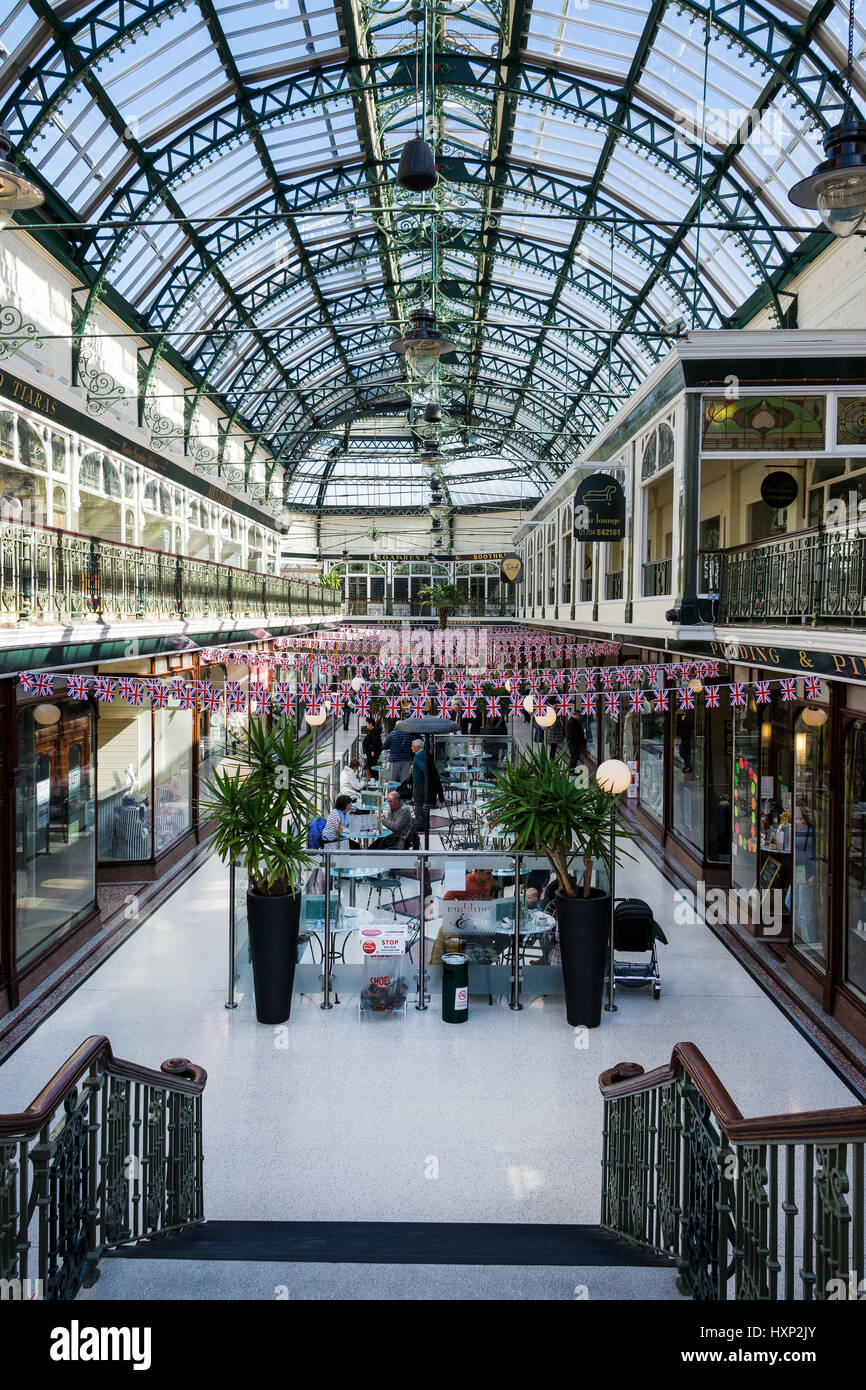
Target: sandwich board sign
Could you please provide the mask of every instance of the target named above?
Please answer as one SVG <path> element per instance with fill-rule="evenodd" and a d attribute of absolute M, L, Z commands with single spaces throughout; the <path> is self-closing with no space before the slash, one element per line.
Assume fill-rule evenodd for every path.
<path fill-rule="evenodd" d="M 625 534 L 625 495 L 621 484 L 610 475 L 598 472 L 582 480 L 574 494 L 574 539 L 585 541 L 621 541 Z"/>

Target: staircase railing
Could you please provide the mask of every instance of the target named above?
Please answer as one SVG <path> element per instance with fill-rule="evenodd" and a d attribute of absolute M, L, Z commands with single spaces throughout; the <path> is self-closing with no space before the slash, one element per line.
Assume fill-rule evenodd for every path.
<path fill-rule="evenodd" d="M 646 1073 L 637 1063 L 622 1063 L 599 1076 L 599 1086 L 604 1099 L 602 1224 L 614 1232 L 676 1259 L 680 1291 L 697 1300 L 796 1300 L 866 1298 L 864 1258 L 864 1151 L 866 1147 L 866 1108 L 862 1106 L 745 1119 L 712 1068 L 693 1043 L 676 1044 L 669 1065 Z"/>
<path fill-rule="evenodd" d="M 87 1037 L 22 1113 L 0 1115 L 0 1298 L 73 1299 L 82 1285 L 96 1278 L 96 1266 L 104 1249 L 159 1235 L 203 1220 L 201 1096 L 208 1077 L 203 1069 L 183 1058 L 168 1059 L 157 1072 L 114 1057 L 106 1036 Z"/>

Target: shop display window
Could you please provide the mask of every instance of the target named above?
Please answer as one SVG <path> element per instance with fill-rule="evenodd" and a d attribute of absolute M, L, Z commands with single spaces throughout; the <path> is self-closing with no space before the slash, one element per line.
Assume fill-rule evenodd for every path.
<path fill-rule="evenodd" d="M 844 902 L 844 974 L 846 982 L 866 997 L 866 722 L 859 721 L 849 729 L 845 746 L 845 812 L 844 845 L 845 849 Z"/>
<path fill-rule="evenodd" d="M 665 714 L 654 709 L 651 697 L 646 697 L 644 704 L 644 711 L 641 716 L 640 737 L 640 768 L 639 805 L 653 820 L 662 826 L 664 810 L 664 760 Z M 664 685 L 664 672 L 660 668 L 655 681 L 655 687 L 661 689 Z"/>
<path fill-rule="evenodd" d="M 19 967 L 36 957 L 95 906 L 95 836 L 96 822 L 93 767 L 94 713 L 92 705 L 61 700 L 21 705 L 17 715 L 19 777 L 16 790 L 15 817 L 17 956 Z"/>
<path fill-rule="evenodd" d="M 793 940 L 798 949 L 824 968 L 827 961 L 827 933 L 829 917 L 829 855 L 830 799 L 828 774 L 829 744 L 827 712 L 823 710 L 805 710 L 808 719 L 824 717 L 823 724 L 805 723 L 802 709 L 798 714 L 794 728 L 795 764 L 795 788 L 793 812 L 791 886 L 786 906 L 793 911 Z"/>

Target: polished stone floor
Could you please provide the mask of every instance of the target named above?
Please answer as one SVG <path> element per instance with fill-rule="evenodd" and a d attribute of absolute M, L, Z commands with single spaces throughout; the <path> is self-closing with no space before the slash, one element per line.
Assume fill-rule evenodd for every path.
<path fill-rule="evenodd" d="M 212 1218 L 552 1222 L 593 1222 L 598 1220 L 602 1110 L 597 1074 L 620 1060 L 638 1061 L 648 1068 L 665 1062 L 678 1039 L 698 1044 L 746 1115 L 851 1104 L 853 1097 L 706 927 L 673 922 L 673 889 L 639 853 L 620 873 L 618 891 L 649 898 L 670 940 L 660 953 L 664 992 L 659 1003 L 643 992 L 620 996 L 620 1009 L 583 1038 L 566 1025 L 561 998 L 530 999 L 522 1012 L 473 998 L 467 1027 L 444 1025 L 435 997 L 428 1012 L 361 1022 L 352 997 L 324 1013 L 315 997 L 297 1001 L 286 1029 L 258 1025 L 248 992 L 233 1013 L 224 1009 L 227 981 L 227 871 L 214 859 L 209 860 L 0 1067 L 0 1110 L 22 1109 L 84 1036 L 105 1032 L 118 1055 L 148 1065 L 183 1054 L 208 1068 L 204 1110 L 206 1214 Z"/>

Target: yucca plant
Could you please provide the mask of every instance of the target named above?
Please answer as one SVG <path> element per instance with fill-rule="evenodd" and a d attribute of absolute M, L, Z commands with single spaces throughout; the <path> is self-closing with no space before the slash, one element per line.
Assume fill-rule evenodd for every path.
<path fill-rule="evenodd" d="M 446 628 L 449 613 L 458 611 L 464 605 L 464 596 L 456 585 L 446 581 L 439 581 L 431 585 L 426 585 L 421 587 L 418 592 L 418 596 L 422 601 L 430 603 L 437 611 L 441 629 Z"/>
<path fill-rule="evenodd" d="M 560 889 L 566 897 L 577 898 L 580 890 L 570 866 L 575 856 L 583 859 L 584 869 L 582 896 L 590 897 L 594 860 L 601 859 L 609 868 L 611 819 L 615 812 L 616 797 L 593 782 L 581 785 L 573 776 L 565 763 L 551 757 L 547 749 L 542 746 L 526 751 L 516 765 L 507 764 L 496 778 L 496 790 L 488 804 L 489 818 L 500 830 L 513 836 L 515 851 L 549 859 Z M 616 856 L 632 857 L 619 849 Z M 621 829 L 619 833 L 627 836 L 629 832 Z"/>
<path fill-rule="evenodd" d="M 254 893 L 264 896 L 280 896 L 298 891 L 303 872 L 315 863 L 308 851 L 306 825 L 318 815 L 313 796 L 313 752 L 311 742 L 296 739 L 291 724 L 283 723 L 268 729 L 262 721 L 252 720 L 247 734 L 242 738 L 237 756 L 238 764 L 233 770 L 217 771 L 206 784 L 198 802 L 203 817 L 214 822 L 213 848 L 224 863 L 239 859 L 246 870 Z"/>

